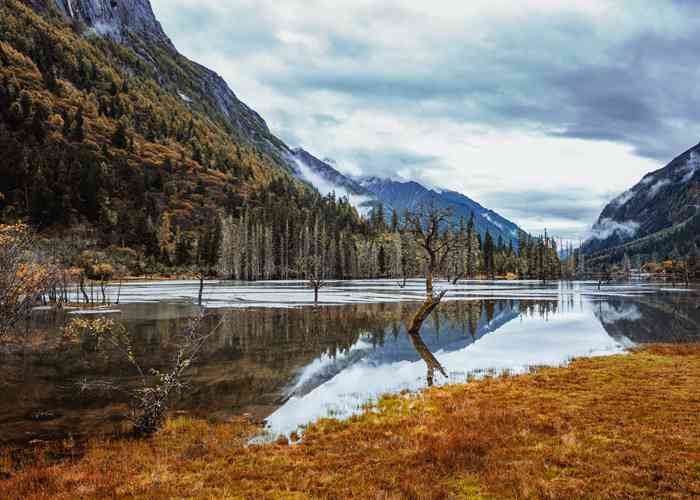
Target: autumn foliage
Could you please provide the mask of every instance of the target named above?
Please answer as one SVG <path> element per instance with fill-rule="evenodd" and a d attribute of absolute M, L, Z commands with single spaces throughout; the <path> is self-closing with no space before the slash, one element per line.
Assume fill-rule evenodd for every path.
<path fill-rule="evenodd" d="M 16 224 L 12 225 L 0 224 L 0 338 L 9 334 L 18 323 L 27 318 L 31 311 L 55 281 L 56 277 L 55 269 L 38 253 L 32 233 L 25 224 Z"/>
<path fill-rule="evenodd" d="M 241 418 L 219 425 L 183 418 L 172 420 L 150 440 L 94 440 L 82 458 L 49 466 L 41 462 L 22 468 L 7 455 L 0 462 L 0 472 L 10 478 L 0 482 L 0 498 L 98 498 L 120 496 L 142 498 L 335 498 L 695 498 L 700 496 L 700 416 L 697 391 L 700 386 L 700 345 L 686 346 L 658 346 L 620 356 L 578 360 L 566 368 L 542 369 L 528 375 L 473 381 L 464 385 L 433 388 L 420 395 L 404 394 L 384 397 L 374 408 L 345 422 L 325 419 L 307 429 L 301 442 L 290 446 L 282 439 L 277 444 L 245 446 L 257 429 Z"/>

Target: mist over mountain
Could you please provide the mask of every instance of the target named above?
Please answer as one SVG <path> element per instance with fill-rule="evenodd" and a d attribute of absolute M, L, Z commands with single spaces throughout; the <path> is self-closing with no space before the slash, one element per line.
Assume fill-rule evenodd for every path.
<path fill-rule="evenodd" d="M 662 259 L 687 255 L 697 243 L 700 225 L 700 143 L 678 156 L 661 169 L 647 174 L 635 185 L 614 199 L 606 206 L 595 224 L 583 248 L 586 253 L 600 261 L 619 260 L 624 254 L 637 255 L 646 259 Z"/>

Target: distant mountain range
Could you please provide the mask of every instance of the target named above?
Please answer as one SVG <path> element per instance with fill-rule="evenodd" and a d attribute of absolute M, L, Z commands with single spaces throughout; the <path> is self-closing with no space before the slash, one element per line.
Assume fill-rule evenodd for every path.
<path fill-rule="evenodd" d="M 484 207 L 461 193 L 445 189 L 427 187 L 415 181 L 391 179 L 375 177 L 365 177 L 359 181 L 366 189 L 374 194 L 384 203 L 401 213 L 406 210 L 414 210 L 424 206 L 429 206 L 433 205 L 439 208 L 448 208 L 454 211 L 455 221 L 462 217 L 467 220 L 474 214 L 477 231 L 483 236 L 488 231 L 496 240 L 500 236 L 506 243 L 510 241 L 516 243 L 521 230 L 517 225 L 493 211 Z"/>
<path fill-rule="evenodd" d="M 456 223 L 462 216 L 467 220 L 474 214 L 476 230 L 483 236 L 488 231 L 496 241 L 500 236 L 506 244 L 511 241 L 516 244 L 521 229 L 514 223 L 459 192 L 433 187 L 429 187 L 415 181 L 398 178 L 387 178 L 375 176 L 355 178 L 341 173 L 327 162 L 320 160 L 303 149 L 293 150 L 294 170 L 296 175 L 311 184 L 324 194 L 332 191 L 341 196 L 348 196 L 353 204 L 366 213 L 381 203 L 388 215 L 394 208 L 400 216 L 407 210 L 415 210 L 423 206 L 432 206 L 453 210 Z"/>
<path fill-rule="evenodd" d="M 603 210 L 583 248 L 584 252 L 601 263 L 620 260 L 626 253 L 631 256 L 637 255 L 646 259 L 687 255 L 700 240 L 700 143 L 677 157 L 664 167 L 646 175 L 636 185 L 613 200 Z"/>

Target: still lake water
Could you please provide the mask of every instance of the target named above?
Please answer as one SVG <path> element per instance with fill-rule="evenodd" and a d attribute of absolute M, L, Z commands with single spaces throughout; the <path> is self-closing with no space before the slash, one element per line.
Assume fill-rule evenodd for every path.
<path fill-rule="evenodd" d="M 428 367 L 405 331 L 423 291 L 421 281 L 411 281 L 402 289 L 394 281 L 334 282 L 321 291 L 322 307 L 312 307 L 313 293 L 300 282 L 237 283 L 212 281 L 205 287 L 206 325 L 220 325 L 192 369 L 189 390 L 177 403 L 176 412 L 218 420 L 246 413 L 265 420 L 271 433 L 287 433 L 324 416 L 344 417 L 361 410 L 363 405 L 385 393 L 425 388 Z M 523 372 L 533 366 L 560 366 L 574 357 L 616 354 L 643 342 L 700 340 L 699 290 L 644 284 L 612 285 L 598 290 L 595 283 L 555 283 L 545 286 L 535 282 L 465 282 L 458 285 L 437 284 L 451 290 L 439 311 L 426 321 L 421 333 L 422 341 L 448 371 L 448 378 L 436 374 L 435 384 L 464 382 L 467 377 L 495 371 Z M 34 328 L 25 347 L 0 353 L 0 442 L 18 442 L 116 431 L 126 417 L 126 392 L 81 393 L 78 387 L 82 380 L 104 380 L 116 388 L 127 389 L 138 382 L 134 370 L 119 354 L 61 341 L 59 331 L 64 319 L 47 310 L 35 312 Z M 120 305 L 111 307 L 110 313 L 125 324 L 133 337 L 137 357 L 145 368 L 165 368 L 178 333 L 198 309 L 192 304 L 199 290 L 196 282 L 135 283 L 107 289 L 112 301 L 119 293 Z M 37 422 L 36 415 L 42 412 L 51 418 Z"/>

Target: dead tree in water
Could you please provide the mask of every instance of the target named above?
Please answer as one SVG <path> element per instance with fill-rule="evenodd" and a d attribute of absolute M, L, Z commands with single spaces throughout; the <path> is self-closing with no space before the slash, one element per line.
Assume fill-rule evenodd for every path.
<path fill-rule="evenodd" d="M 406 217 L 406 224 L 404 230 L 412 235 L 418 246 L 424 251 L 426 258 L 425 274 L 426 282 L 426 292 L 427 296 L 433 296 L 435 274 L 440 269 L 444 268 L 444 264 L 449 260 L 450 256 L 461 249 L 465 242 L 450 231 L 446 231 L 452 214 L 451 210 L 428 207 L 415 212 L 407 212 Z"/>
<path fill-rule="evenodd" d="M 197 359 L 209 338 L 217 331 L 221 323 L 208 331 L 203 331 L 204 310 L 200 309 L 199 314 L 190 320 L 177 337 L 171 361 L 164 370 L 148 369 L 141 365 L 133 349 L 132 338 L 124 325 L 106 317 L 88 318 L 75 318 L 64 328 L 63 335 L 65 341 L 78 343 L 91 339 L 98 349 L 112 350 L 131 364 L 138 375 L 139 383 L 133 388 L 120 388 L 107 381 L 85 379 L 77 385 L 81 392 L 89 392 L 123 391 L 130 397 L 131 417 L 136 434 L 148 435 L 157 431 L 163 426 L 168 411 L 175 397 L 187 387 L 187 371 Z"/>
<path fill-rule="evenodd" d="M 429 386 L 432 386 L 434 381 L 434 371 L 439 371 L 443 376 L 447 377 L 446 371 L 434 356 L 421 338 L 420 331 L 423 323 L 440 304 L 447 292 L 443 291 L 436 296 L 428 296 L 414 316 L 408 331 L 409 336 L 414 346 L 428 367 L 427 382 Z"/>
<path fill-rule="evenodd" d="M 449 231 L 442 233 L 447 228 L 451 215 L 451 211 L 432 207 L 427 207 L 413 213 L 407 213 L 405 231 L 412 235 L 419 248 L 424 251 L 426 258 L 425 274 L 426 284 L 426 298 L 412 319 L 408 332 L 415 347 L 428 366 L 428 384 L 432 386 L 435 369 L 447 377 L 446 371 L 425 345 L 420 336 L 420 330 L 425 320 L 437 309 L 447 292 L 434 293 L 434 278 L 435 274 L 451 256 L 455 252 L 459 251 L 464 242 Z"/>
<path fill-rule="evenodd" d="M 298 273 L 304 276 L 308 282 L 310 288 L 313 288 L 314 292 L 314 304 L 318 304 L 319 295 L 319 291 L 325 284 L 323 264 L 322 259 L 318 256 L 308 256 L 306 257 L 300 257 L 297 262 Z"/>

